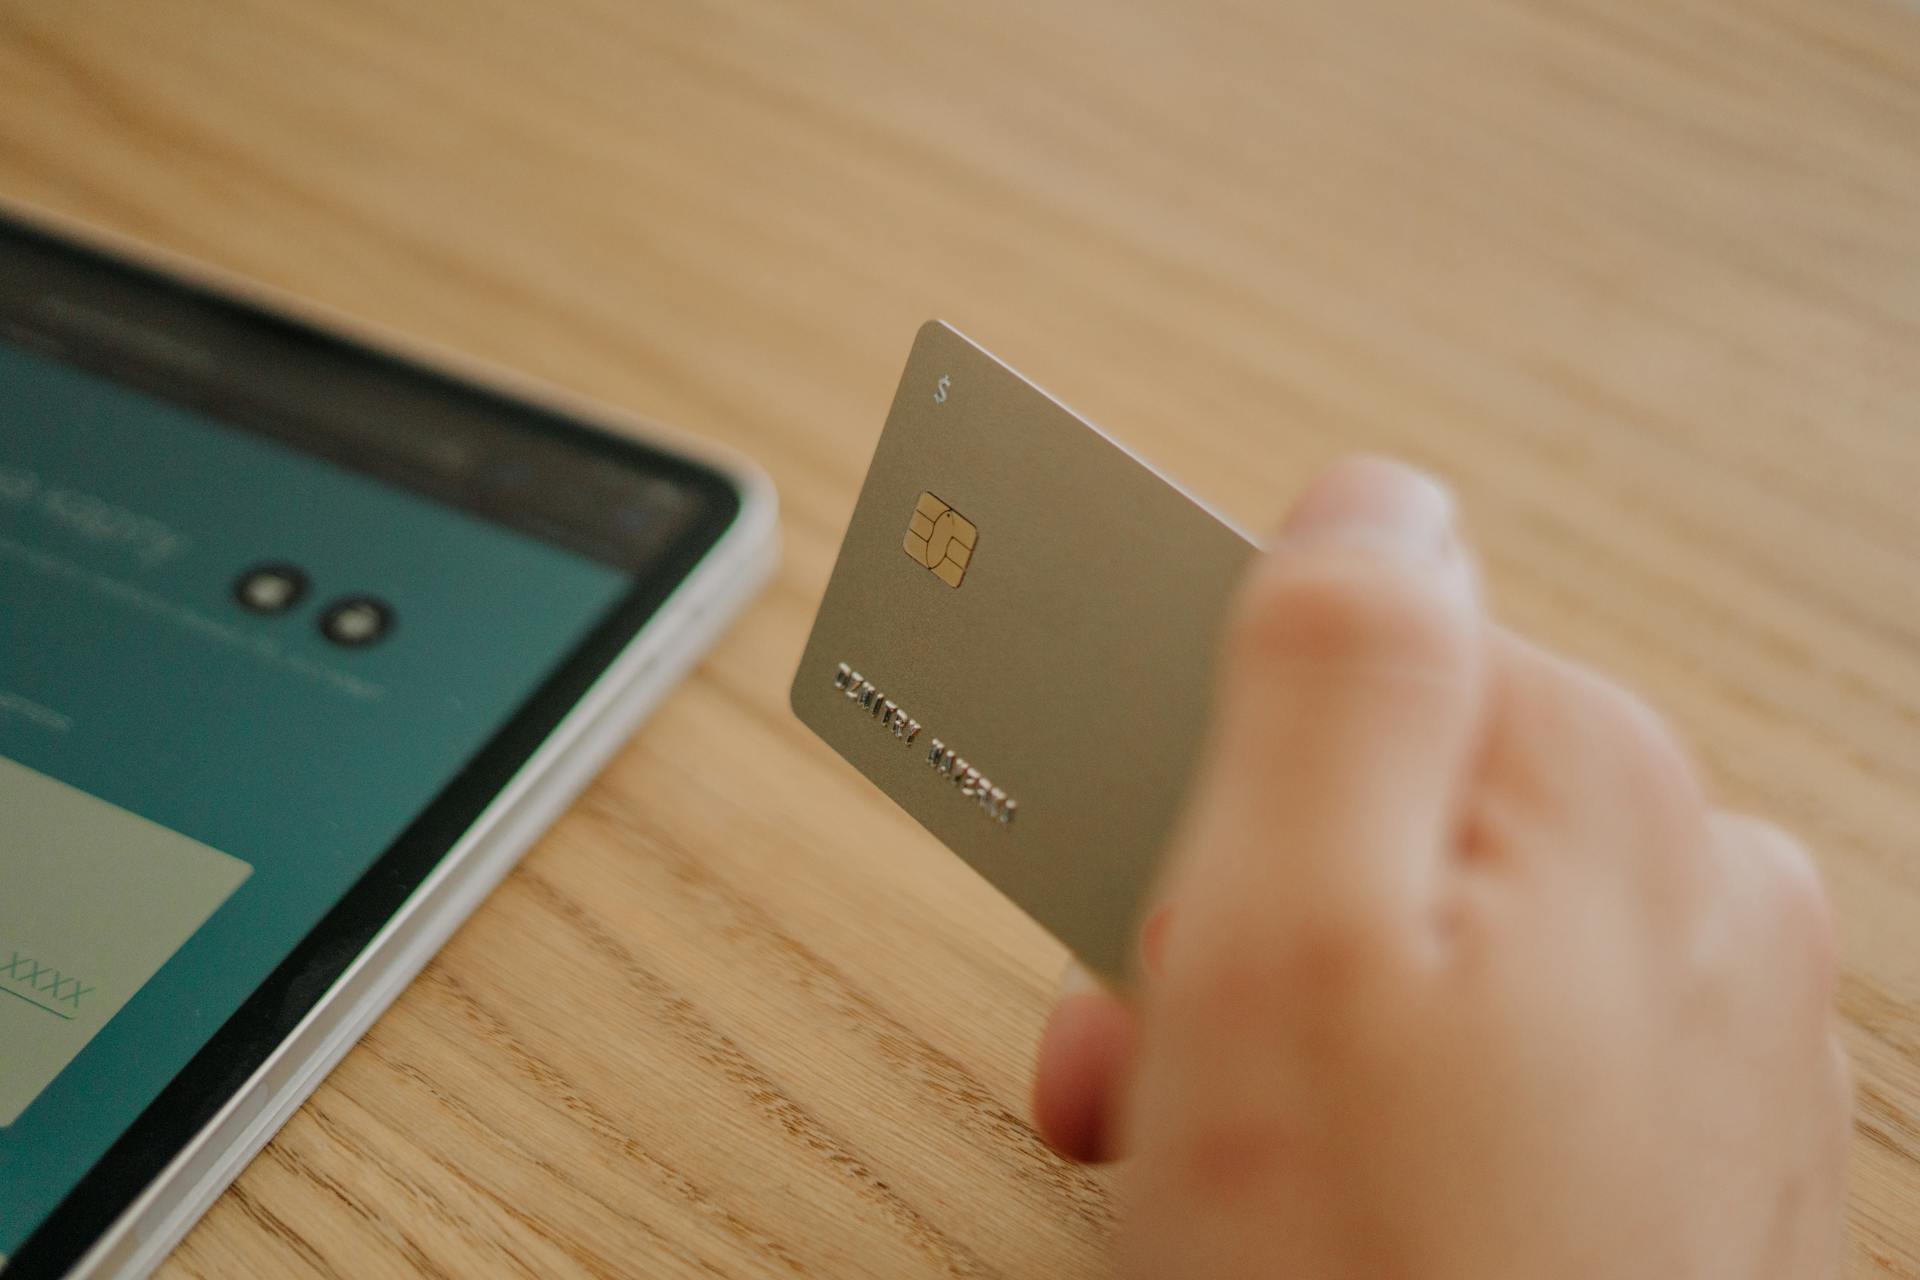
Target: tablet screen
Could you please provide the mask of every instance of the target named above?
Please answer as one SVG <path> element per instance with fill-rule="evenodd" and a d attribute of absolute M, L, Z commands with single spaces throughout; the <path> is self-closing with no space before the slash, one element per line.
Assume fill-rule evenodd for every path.
<path fill-rule="evenodd" d="M 624 593 L 630 573 L 13 345 L 0 344 L 0 1256 L 21 1241 Z"/>
<path fill-rule="evenodd" d="M 62 1274 L 246 1083 L 432 873 L 733 524 L 742 507 L 734 481 L 701 463 L 585 427 L 567 415 L 334 336 L 0 218 L 0 1268 L 9 1276 Z"/>

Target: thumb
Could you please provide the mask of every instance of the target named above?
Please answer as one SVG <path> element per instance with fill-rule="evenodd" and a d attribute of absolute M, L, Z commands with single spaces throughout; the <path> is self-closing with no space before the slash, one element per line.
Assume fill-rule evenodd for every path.
<path fill-rule="evenodd" d="M 1401 464 L 1363 457 L 1331 469 L 1295 506 L 1276 544 L 1253 568 L 1237 603 L 1220 663 L 1213 734 L 1173 872 L 1182 917 L 1167 950 L 1170 974 L 1190 938 L 1210 936 L 1223 946 L 1287 936 L 1290 925 L 1399 922 L 1431 899 L 1450 841 L 1452 822 L 1481 731 L 1486 641 L 1474 570 L 1455 533 L 1451 499 L 1436 482 Z"/>
<path fill-rule="evenodd" d="M 1310 1140 L 1324 1078 L 1303 1069 L 1303 1053 L 1362 1017 L 1372 977 L 1407 969 L 1394 961 L 1424 951 L 1441 871 L 1481 731 L 1487 633 L 1444 490 L 1397 464 L 1363 459 L 1336 467 L 1300 501 L 1277 544 L 1250 572 L 1221 652 L 1212 735 L 1163 892 L 1176 906 L 1159 980 L 1147 987 L 1121 1135 L 1130 1151 L 1128 1253 L 1134 1275 L 1253 1275 L 1277 1243 L 1272 1215 L 1250 1213 L 1248 1206 L 1315 1191 L 1300 1179 L 1301 1143 Z"/>

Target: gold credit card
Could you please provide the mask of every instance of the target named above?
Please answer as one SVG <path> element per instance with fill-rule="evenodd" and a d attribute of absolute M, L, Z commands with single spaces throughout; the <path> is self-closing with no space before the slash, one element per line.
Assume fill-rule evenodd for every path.
<path fill-rule="evenodd" d="M 1158 473 L 952 328 L 932 321 L 919 330 L 790 692 L 794 713 L 871 781 L 1100 973 L 1127 978 L 1142 909 L 1198 750 L 1208 708 L 1219 626 L 1254 544 Z"/>

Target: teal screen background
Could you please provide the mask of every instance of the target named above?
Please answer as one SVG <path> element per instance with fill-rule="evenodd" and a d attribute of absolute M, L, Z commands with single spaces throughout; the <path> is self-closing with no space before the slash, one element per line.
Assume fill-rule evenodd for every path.
<path fill-rule="evenodd" d="M 166 1084 L 632 585 L 624 573 L 43 357 L 0 343 L 0 754 L 252 864 L 253 873 L 0 1137 L 0 1255 L 11 1254 Z M 327 642 L 315 622 L 331 599 L 365 592 L 391 604 L 397 625 L 381 642 L 355 651 Z M 241 571 L 267 560 L 301 565 L 313 587 L 294 611 L 265 618 L 238 607 L 231 592 Z M 5 892 L 5 818 L 0 814 L 0 892 Z"/>

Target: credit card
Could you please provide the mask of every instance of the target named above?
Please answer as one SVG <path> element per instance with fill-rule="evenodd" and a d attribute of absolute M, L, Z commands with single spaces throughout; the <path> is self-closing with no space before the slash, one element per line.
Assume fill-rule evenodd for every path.
<path fill-rule="evenodd" d="M 874 784 L 1103 976 L 1125 982 L 1133 967 L 1141 915 L 1200 748 L 1225 608 L 1255 549 L 1251 541 L 1138 458 L 949 326 L 933 321 L 919 329 L 790 692 L 795 714 Z"/>

